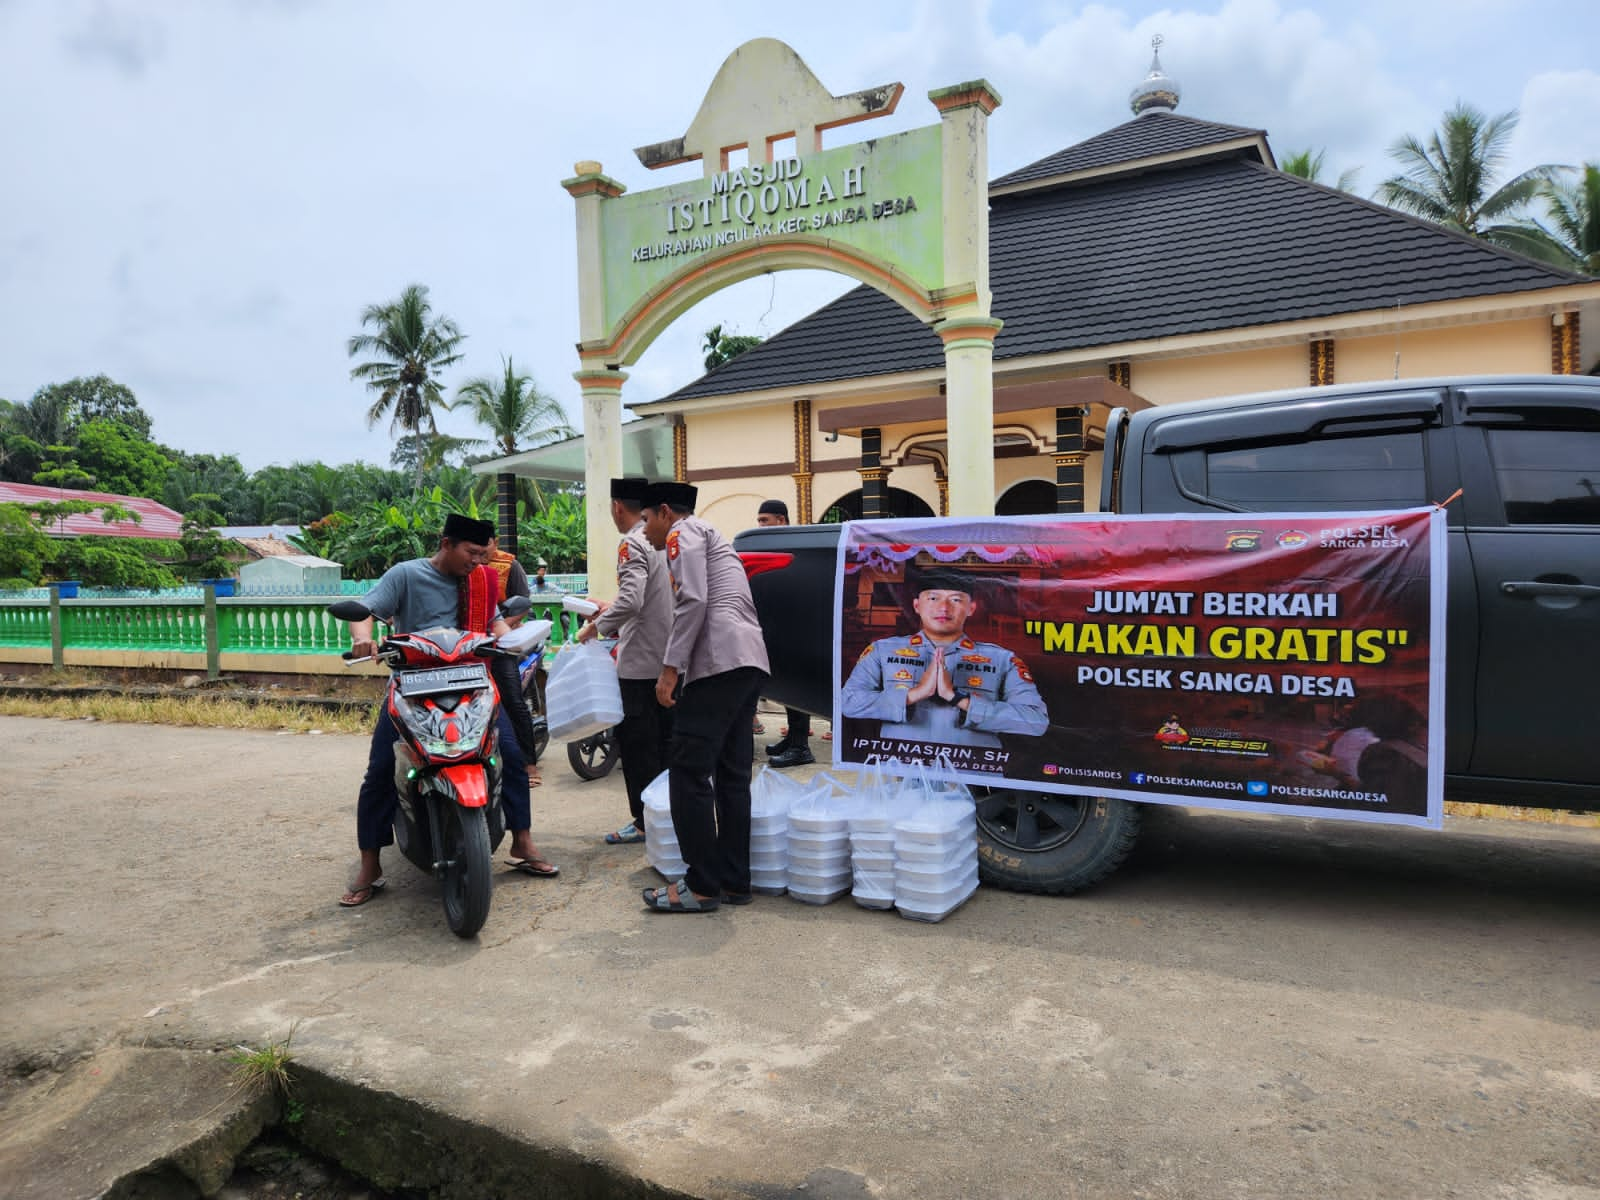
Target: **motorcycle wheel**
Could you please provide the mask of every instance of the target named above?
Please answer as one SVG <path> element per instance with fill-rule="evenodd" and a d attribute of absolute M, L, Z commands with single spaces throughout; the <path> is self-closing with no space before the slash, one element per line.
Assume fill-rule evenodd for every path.
<path fill-rule="evenodd" d="M 596 780 L 608 774 L 616 764 L 621 754 L 614 729 L 607 729 L 588 738 L 568 743 L 567 750 L 570 765 L 576 774 L 584 780 Z"/>
<path fill-rule="evenodd" d="M 491 856 L 485 810 L 481 808 L 466 808 L 451 802 L 445 814 L 441 860 L 445 863 L 442 876 L 444 909 L 448 927 L 459 937 L 470 938 L 476 935 L 487 919 L 491 895 Z"/>

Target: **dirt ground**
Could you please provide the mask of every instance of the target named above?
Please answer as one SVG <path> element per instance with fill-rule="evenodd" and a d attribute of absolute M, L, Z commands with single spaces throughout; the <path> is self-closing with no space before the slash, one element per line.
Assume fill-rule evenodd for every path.
<path fill-rule="evenodd" d="M 535 837 L 563 870 L 557 881 L 499 875 L 488 926 L 472 943 L 447 934 L 434 885 L 391 853 L 388 891 L 363 910 L 333 904 L 354 868 L 353 803 L 365 739 L 0 718 L 0 877 L 6 880 L 0 915 L 0 1052 L 17 1112 L 26 1072 L 34 1083 L 107 1043 L 214 1047 L 295 1035 L 296 1054 L 316 1069 L 696 1195 L 918 1197 L 1487 1197 L 1493 1200 L 1600 1200 L 1600 831 L 1453 820 L 1443 833 L 1150 808 L 1139 849 L 1120 873 L 1081 898 L 1028 897 L 985 889 L 942 925 L 927 926 L 841 902 L 819 909 L 781 898 L 690 919 L 644 914 L 637 889 L 654 881 L 636 847 L 603 847 L 597 836 L 626 817 L 619 777 L 583 784 L 555 757 L 535 801 Z M 53 1194 L 23 1184 L 0 1169 L 0 1196 Z"/>

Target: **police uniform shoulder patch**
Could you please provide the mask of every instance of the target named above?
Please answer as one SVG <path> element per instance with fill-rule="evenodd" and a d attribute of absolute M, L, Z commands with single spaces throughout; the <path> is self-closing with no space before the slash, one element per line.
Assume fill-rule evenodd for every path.
<path fill-rule="evenodd" d="M 620 565 L 630 560 L 630 548 L 627 542 L 624 541 L 619 544 L 618 553 L 618 564 Z"/>
<path fill-rule="evenodd" d="M 863 661 L 873 654 L 876 643 L 868 643 L 861 653 L 858 658 L 858 662 Z"/>
<path fill-rule="evenodd" d="M 907 644 L 909 646 L 915 647 L 923 645 L 923 638 L 920 633 L 911 636 Z"/>
<path fill-rule="evenodd" d="M 1018 657 L 1013 656 L 1011 660 L 1011 665 L 1015 670 L 1019 678 L 1026 682 L 1032 683 L 1033 679 L 1025 663 Z"/>
<path fill-rule="evenodd" d="M 972 650 L 976 648 L 976 643 L 972 640 L 968 638 L 962 638 L 959 644 L 959 648 L 965 650 Z"/>
<path fill-rule="evenodd" d="M 666 547 L 667 555 L 669 560 L 676 560 L 679 555 L 679 532 L 676 528 L 668 532 L 666 540 Z"/>

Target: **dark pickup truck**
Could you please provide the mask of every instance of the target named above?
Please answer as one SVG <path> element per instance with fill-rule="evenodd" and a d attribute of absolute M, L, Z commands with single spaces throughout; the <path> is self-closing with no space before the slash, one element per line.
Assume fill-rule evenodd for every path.
<path fill-rule="evenodd" d="M 1451 799 L 1577 810 L 1600 810 L 1600 378 L 1541 376 L 1438 379 L 1303 389 L 1110 414 L 1100 510 L 1114 513 L 1329 512 L 1424 506 L 1461 493 L 1449 504 L 1446 687 L 1446 795 Z M 1095 883 L 1122 862 L 1137 836 L 1140 805 L 1118 798 L 1060 796 L 999 787 L 978 795 L 980 866 L 985 883 L 1022 890 L 1064 893 Z M 749 529 L 734 540 L 746 563 L 773 667 L 767 697 L 818 714 L 831 715 L 834 594 L 838 525 Z"/>

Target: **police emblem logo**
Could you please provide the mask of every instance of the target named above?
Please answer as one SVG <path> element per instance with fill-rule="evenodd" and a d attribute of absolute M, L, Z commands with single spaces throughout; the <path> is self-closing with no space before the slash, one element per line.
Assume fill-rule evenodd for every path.
<path fill-rule="evenodd" d="M 984 681 L 982 676 L 973 675 L 967 678 L 966 685 L 969 688 L 977 688 L 981 687 Z"/>
<path fill-rule="evenodd" d="M 979 654 L 970 654 L 961 656 L 960 660 L 962 663 L 975 664 L 987 664 L 991 662 L 990 657 Z"/>
<path fill-rule="evenodd" d="M 1033 679 L 1024 662 L 1020 658 L 1012 657 L 1011 664 L 1019 678 L 1025 682 L 1032 683 Z"/>
<path fill-rule="evenodd" d="M 629 561 L 630 555 L 630 549 L 626 542 L 619 543 L 618 556 L 618 564 L 620 565 Z"/>
<path fill-rule="evenodd" d="M 911 671 L 903 669 L 895 672 L 893 678 L 896 680 L 908 680 L 914 678 Z"/>
<path fill-rule="evenodd" d="M 666 545 L 667 555 L 669 560 L 676 560 L 679 554 L 679 532 L 675 529 L 668 533 L 666 540 Z"/>

